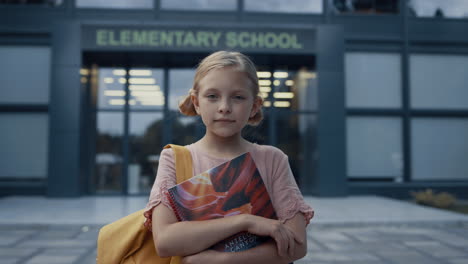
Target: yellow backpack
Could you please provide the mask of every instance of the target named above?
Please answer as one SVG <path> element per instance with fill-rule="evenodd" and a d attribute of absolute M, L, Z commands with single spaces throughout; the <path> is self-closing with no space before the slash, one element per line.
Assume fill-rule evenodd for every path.
<path fill-rule="evenodd" d="M 116 221 L 101 228 L 98 236 L 97 249 L 97 264 L 144 264 L 148 263 L 155 264 L 177 264 L 181 262 L 181 257 L 174 257 L 162 258 L 157 255 L 153 240 L 153 235 L 143 225 L 145 218 L 143 214 L 144 210 L 140 210 Z M 173 149 L 175 160 L 177 184 L 192 177 L 192 160 L 190 152 L 187 148 L 180 146 L 171 144 L 164 147 Z"/>

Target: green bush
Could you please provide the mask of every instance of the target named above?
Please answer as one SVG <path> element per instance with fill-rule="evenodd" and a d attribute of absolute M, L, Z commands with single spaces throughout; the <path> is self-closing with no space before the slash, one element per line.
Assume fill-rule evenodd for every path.
<path fill-rule="evenodd" d="M 416 203 L 433 207 L 445 209 L 450 208 L 454 206 L 456 202 L 456 197 L 453 195 L 446 192 L 442 192 L 438 193 L 435 192 L 431 189 L 427 189 L 423 191 L 411 192 L 411 193 Z"/>

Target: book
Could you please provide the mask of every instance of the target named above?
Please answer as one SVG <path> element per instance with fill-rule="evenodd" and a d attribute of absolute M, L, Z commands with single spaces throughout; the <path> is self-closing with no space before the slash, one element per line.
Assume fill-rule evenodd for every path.
<path fill-rule="evenodd" d="M 233 159 L 195 176 L 173 187 L 168 189 L 168 198 L 171 206 L 176 216 L 179 221 L 199 221 L 227 217 L 242 214 L 251 214 L 277 220 L 277 216 L 266 188 L 250 152 L 247 152 Z M 261 244 L 270 239 L 269 237 L 262 237 L 246 232 L 241 232 L 215 244 L 211 249 L 227 252 L 236 252 L 246 250 Z"/>

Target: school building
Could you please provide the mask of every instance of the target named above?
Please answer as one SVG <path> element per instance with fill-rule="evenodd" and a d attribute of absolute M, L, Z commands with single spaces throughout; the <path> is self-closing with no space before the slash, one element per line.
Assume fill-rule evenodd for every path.
<path fill-rule="evenodd" d="M 259 127 L 247 127 L 243 133 L 250 141 L 277 146 L 289 156 L 291 168 L 304 194 L 324 197 L 369 194 L 408 197 L 410 191 L 432 188 L 437 191 L 448 191 L 461 197 L 468 197 L 468 1 L 422 0 L 140 0 L 38 0 L 0 1 L 0 195 L 42 195 L 50 197 L 74 197 L 86 195 L 147 195 L 154 180 L 161 149 L 167 143 L 188 144 L 203 136 L 204 129 L 199 118 L 182 116 L 178 111 L 177 103 L 191 86 L 195 67 L 201 58 L 219 49 L 237 50 L 249 55 L 257 65 L 266 118 Z"/>

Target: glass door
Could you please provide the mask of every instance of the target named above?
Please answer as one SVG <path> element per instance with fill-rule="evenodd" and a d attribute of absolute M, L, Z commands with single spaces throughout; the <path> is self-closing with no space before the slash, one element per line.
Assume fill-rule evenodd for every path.
<path fill-rule="evenodd" d="M 93 184 L 96 193 L 114 193 L 135 194 L 148 193 L 154 180 L 159 159 L 159 154 L 163 145 L 165 97 L 164 86 L 164 69 L 146 68 L 103 68 L 96 68 L 96 105 L 95 109 L 96 123 L 95 160 Z"/>

